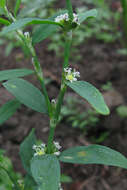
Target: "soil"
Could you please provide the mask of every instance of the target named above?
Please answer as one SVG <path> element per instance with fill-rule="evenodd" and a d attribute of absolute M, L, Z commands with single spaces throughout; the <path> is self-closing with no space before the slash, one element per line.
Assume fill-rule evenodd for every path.
<path fill-rule="evenodd" d="M 106 131 L 110 134 L 108 136 L 101 144 L 119 151 L 127 157 L 127 150 L 126 146 L 127 142 L 127 119 L 120 118 L 116 112 L 116 108 L 120 105 L 127 105 L 127 87 L 126 83 L 127 79 L 127 56 L 122 56 L 117 54 L 117 50 L 121 47 L 120 43 L 116 42 L 112 44 L 104 44 L 103 42 L 92 39 L 79 47 L 82 58 L 79 62 L 74 65 L 71 58 L 71 65 L 81 72 L 81 79 L 91 83 L 101 90 L 104 96 L 105 100 L 110 108 L 111 112 L 110 116 L 99 116 L 99 121 L 97 126 L 93 128 L 91 127 L 88 131 L 87 135 L 83 135 L 82 130 L 73 128 L 64 118 L 56 130 L 55 140 L 59 141 L 63 148 L 64 149 L 71 147 L 82 145 L 87 145 L 93 143 L 91 137 L 95 136 L 97 138 Z M 14 114 L 14 116 L 7 121 L 0 128 L 0 148 L 5 149 L 6 151 L 6 155 L 10 157 L 13 163 L 15 171 L 21 172 L 24 176 L 25 172 L 21 164 L 18 152 L 19 152 L 19 146 L 23 139 L 28 135 L 32 128 L 35 128 L 37 137 L 45 142 L 47 142 L 49 120 L 47 116 L 33 111 L 23 106 Z M 73 182 L 64 186 L 64 190 L 127 190 L 127 170 L 115 167 L 92 165 L 62 164 L 61 167 L 64 173 L 72 177 Z M 60 85 L 60 75 L 62 59 L 55 56 L 55 52 L 48 51 L 48 46 L 49 40 L 45 40 L 44 42 L 39 44 L 36 48 L 38 56 L 44 72 L 45 77 L 51 78 L 51 82 L 46 86 L 51 99 L 56 98 L 58 94 Z M 0 70 L 16 68 L 32 68 L 30 59 L 25 59 L 20 48 L 14 49 L 11 55 L 7 57 L 4 56 L 4 48 L 6 47 L 0 46 Z M 13 97 L 0 85 L 0 106 Z M 102 91 L 101 89 L 102 85 L 107 83 L 107 81 L 111 81 L 113 89 L 106 91 Z M 30 76 L 25 78 L 34 84 L 39 88 L 40 87 L 35 77 Z M 81 107 L 82 111 L 88 109 L 88 105 L 86 103 Z M 69 91 L 68 96 L 75 96 L 73 92 Z"/>

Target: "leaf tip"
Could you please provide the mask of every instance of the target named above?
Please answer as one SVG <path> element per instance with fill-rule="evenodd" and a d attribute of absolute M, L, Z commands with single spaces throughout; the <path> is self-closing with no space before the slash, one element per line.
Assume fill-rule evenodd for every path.
<path fill-rule="evenodd" d="M 102 113 L 102 110 L 101 112 L 99 111 L 100 114 L 105 115 L 109 115 L 110 113 L 110 111 L 107 105 L 105 103 L 105 108 Z"/>

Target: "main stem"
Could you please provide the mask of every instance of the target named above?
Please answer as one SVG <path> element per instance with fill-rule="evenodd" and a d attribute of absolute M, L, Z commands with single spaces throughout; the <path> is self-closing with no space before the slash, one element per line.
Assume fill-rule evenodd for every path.
<path fill-rule="evenodd" d="M 66 8 L 67 8 L 70 20 L 71 22 L 73 19 L 73 10 L 71 0 L 66 0 Z"/>
<path fill-rule="evenodd" d="M 69 65 L 69 59 L 71 46 L 72 38 L 72 33 L 65 33 L 65 44 L 64 55 L 64 59 L 62 75 L 62 79 L 61 83 L 60 92 L 58 96 L 56 107 L 54 113 L 53 111 L 53 116 L 54 117 L 50 118 L 50 129 L 49 133 L 47 149 L 47 153 L 52 153 L 52 147 L 55 131 L 55 129 L 59 121 L 60 111 L 61 113 L 61 108 L 63 101 L 64 97 L 67 87 L 65 83 L 64 68 L 68 67 Z"/>

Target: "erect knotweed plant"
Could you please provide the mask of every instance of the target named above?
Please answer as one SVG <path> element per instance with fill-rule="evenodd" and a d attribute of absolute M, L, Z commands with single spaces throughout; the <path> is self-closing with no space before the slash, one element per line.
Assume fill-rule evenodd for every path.
<path fill-rule="evenodd" d="M 121 167 L 123 168 L 127 168 L 127 159 L 120 153 L 107 147 L 98 145 L 80 146 L 61 151 L 61 147 L 58 142 L 55 141 L 54 136 L 55 130 L 58 124 L 63 99 L 68 87 L 70 88 L 90 103 L 95 110 L 101 114 L 105 115 L 109 115 L 109 110 L 100 92 L 91 84 L 85 81 L 79 81 L 80 73 L 74 69 L 70 68 L 69 61 L 70 50 L 72 41 L 73 31 L 79 27 L 84 21 L 90 17 L 96 17 L 97 11 L 94 9 L 78 14 L 74 13 L 71 2 L 70 0 L 66 0 L 66 10 L 62 10 L 48 19 L 32 18 L 19 18 L 17 14 L 20 6 L 21 0 L 17 0 L 13 13 L 8 11 L 5 0 L 0 0 L 0 10 L 4 16 L 0 18 L 0 23 L 6 25 L 1 32 L 4 34 L 14 31 L 18 39 L 25 47 L 29 53 L 34 70 L 24 69 L 17 69 L 0 71 L 0 81 L 7 81 L 2 84 L 16 98 L 8 102 L 0 109 L 0 125 L 11 116 L 20 106 L 22 104 L 36 111 L 49 116 L 49 134 L 47 144 L 39 143 L 35 136 L 34 129 L 31 132 L 22 143 L 20 147 L 20 155 L 24 168 L 27 172 L 26 177 L 23 183 L 17 183 L 4 167 L 0 165 L 1 169 L 6 171 L 13 183 L 13 189 L 20 190 L 62 190 L 61 183 L 60 162 L 83 164 L 101 164 Z M 34 48 L 35 44 L 45 39 L 50 35 L 59 30 L 60 29 L 65 38 L 65 45 L 62 74 L 61 75 L 61 85 L 59 94 L 56 100 L 50 100 L 46 89 L 43 75 L 43 71 L 40 64 Z M 32 84 L 21 78 L 30 74 L 35 74 L 41 86 L 41 91 Z M 36 29 L 32 36 L 31 36 L 29 32 L 23 32 L 22 28 L 32 24 L 40 24 L 40 28 Z"/>

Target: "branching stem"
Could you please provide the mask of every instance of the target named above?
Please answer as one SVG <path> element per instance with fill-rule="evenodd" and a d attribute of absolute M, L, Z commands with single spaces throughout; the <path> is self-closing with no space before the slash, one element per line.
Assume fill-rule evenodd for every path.
<path fill-rule="evenodd" d="M 24 35 L 22 31 L 23 30 L 17 30 L 17 33 L 19 37 L 25 45 L 25 46 L 28 50 L 30 55 L 32 56 L 32 60 L 33 64 L 37 77 L 40 82 L 42 89 L 46 102 L 48 109 L 49 117 L 53 116 L 52 115 L 52 112 L 51 105 L 47 91 L 45 85 L 43 74 L 42 67 L 41 69 L 40 63 L 38 59 L 34 48 L 32 44 L 32 41 L 31 40 L 27 40 Z M 7 7 L 5 7 L 6 15 L 10 21 L 11 21 L 15 22 L 16 20 L 13 16 L 8 10 Z"/>

